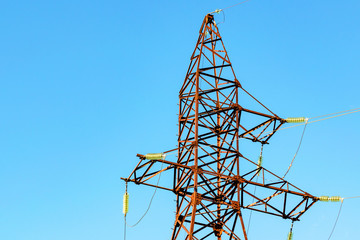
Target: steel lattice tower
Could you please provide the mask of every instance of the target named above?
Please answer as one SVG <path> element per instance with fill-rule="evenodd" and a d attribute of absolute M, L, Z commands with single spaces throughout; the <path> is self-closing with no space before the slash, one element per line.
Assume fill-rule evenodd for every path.
<path fill-rule="evenodd" d="M 122 179 L 128 182 L 133 182 L 171 191 L 176 194 L 176 217 L 171 240 L 181 239 L 179 232 L 184 232 L 187 240 L 194 239 L 247 239 L 242 211 L 247 210 L 256 211 L 277 216 L 294 221 L 299 220 L 300 216 L 319 199 L 303 191 L 244 156 L 240 151 L 240 141 L 248 140 L 262 144 L 266 144 L 273 135 L 285 121 L 272 112 L 243 88 L 236 77 L 220 34 L 212 14 L 207 14 L 204 19 L 199 32 L 199 37 L 196 44 L 185 79 L 179 94 L 179 118 L 178 153 L 177 162 L 168 161 L 161 157 L 149 159 L 144 155 L 138 154 L 140 161 L 129 177 Z M 165 172 L 173 174 L 173 183 L 169 186 L 158 186 L 150 181 L 156 176 Z M 248 101 L 260 110 L 251 110 L 245 107 Z M 251 192 L 254 187 L 260 188 L 257 194 Z M 154 170 L 160 164 L 166 167 L 160 170 Z"/>

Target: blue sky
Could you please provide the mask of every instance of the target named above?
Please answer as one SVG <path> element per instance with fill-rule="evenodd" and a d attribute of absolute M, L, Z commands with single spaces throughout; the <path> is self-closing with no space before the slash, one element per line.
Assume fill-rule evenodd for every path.
<path fill-rule="evenodd" d="M 106 239 L 123 239 L 122 197 L 125 185 L 118 177 L 127 177 L 137 163 L 136 153 L 161 152 L 176 146 L 178 92 L 183 81 L 203 17 L 209 12 L 238 3 L 237 1 L 70 1 L 15 1 L 2 1 L 0 12 L 0 107 L 1 111 L 0 130 L 0 238 L 5 240 Z M 310 117 L 360 107 L 359 95 L 360 61 L 360 1 L 317 1 L 253 0 L 225 11 L 225 22 L 218 25 L 238 79 L 245 88 L 281 117 L 304 116 Z M 308 125 L 301 149 L 287 180 L 314 195 L 339 195 L 345 197 L 360 195 L 358 172 L 360 165 L 358 150 L 359 113 Z M 169 239 L 174 218 L 174 195 L 158 190 L 151 209 L 139 226 L 127 231 L 128 239 Z M 316 203 L 294 227 L 294 239 L 328 239 L 339 207 L 339 203 Z M 285 172 L 296 149 L 302 131 L 301 127 L 278 132 L 264 151 L 264 167 L 278 174 Z M 289 221 L 254 213 L 248 239 L 285 239 L 290 226 Z M 345 200 L 340 218 L 332 239 L 353 239 L 360 235 L 358 225 L 359 199 Z M 146 209 L 153 190 L 143 186 L 130 185 L 130 210 L 128 218 L 130 224 L 136 221 Z M 216 22 L 223 22 L 223 14 L 216 15 Z"/>

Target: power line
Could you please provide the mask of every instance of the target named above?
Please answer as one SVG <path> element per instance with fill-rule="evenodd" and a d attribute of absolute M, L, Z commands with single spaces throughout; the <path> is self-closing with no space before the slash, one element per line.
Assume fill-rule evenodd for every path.
<path fill-rule="evenodd" d="M 124 240 L 126 240 L 126 216 L 124 216 Z"/>
<path fill-rule="evenodd" d="M 326 117 L 331 115 L 335 115 L 344 113 L 349 112 L 360 110 L 360 108 L 354 108 L 356 109 L 352 109 L 338 112 L 334 113 L 327 114 L 315 117 L 309 118 L 312 119 Z"/>
<path fill-rule="evenodd" d="M 253 211 L 250 211 L 250 214 L 248 224 L 247 229 L 246 231 L 249 236 L 249 231 L 251 222 L 252 214 Z M 253 195 L 255 196 L 257 187 L 255 186 Z M 252 202 L 253 204 L 255 201 L 255 197 L 253 197 Z M 257 176 L 256 181 L 257 183 L 258 181 L 258 177 L 260 176 Z"/>
<path fill-rule="evenodd" d="M 248 223 L 247 230 L 246 229 L 247 234 L 249 234 L 249 230 L 251 222 L 252 215 L 252 211 L 250 211 L 250 214 Z M 261 147 L 259 159 L 261 158 L 262 161 L 263 147 L 264 146 L 262 143 Z M 257 186 L 255 186 L 253 195 L 255 196 L 256 192 L 256 190 Z M 255 197 L 253 197 L 252 202 L 253 204 L 255 201 Z M 258 173 L 256 180 L 257 183 L 258 181 L 258 179 L 259 175 Z"/>
<path fill-rule="evenodd" d="M 360 196 L 355 196 L 353 197 L 349 197 L 343 198 L 341 199 L 341 203 L 338 214 L 331 232 L 329 237 L 328 240 L 330 240 L 331 237 L 336 227 L 340 214 L 342 209 L 343 203 L 345 199 L 351 199 L 360 198 Z"/>
<path fill-rule="evenodd" d="M 331 232 L 329 237 L 328 240 L 330 240 L 331 237 L 334 231 L 338 221 L 341 211 L 343 204 L 343 200 L 342 198 L 341 203 L 337 217 Z"/>
<path fill-rule="evenodd" d="M 132 228 L 139 224 L 142 220 L 147 214 L 151 206 L 156 193 L 159 185 L 159 182 L 160 180 L 164 162 L 162 162 L 160 173 L 158 178 L 156 186 L 153 194 L 151 198 L 147 209 L 140 219 L 134 224 L 133 225 L 129 225 L 126 220 L 126 214 L 124 217 L 124 240 L 126 240 L 126 226 Z M 171 150 L 169 151 L 172 151 L 177 150 L 175 149 Z M 127 191 L 127 186 L 126 187 L 126 193 Z M 127 181 L 126 184 L 127 185 Z"/>
<path fill-rule="evenodd" d="M 356 196 L 352 197 L 343 198 L 345 201 L 345 199 L 349 199 L 360 198 L 360 196 Z"/>
<path fill-rule="evenodd" d="M 301 146 L 304 135 L 306 129 L 307 123 L 308 122 L 306 119 L 306 122 L 304 126 L 304 127 L 300 140 L 297 150 L 288 168 L 286 172 L 282 178 L 286 178 L 285 177 L 288 173 L 290 170 L 297 155 Z"/>
<path fill-rule="evenodd" d="M 320 116 L 313 117 L 308 119 L 309 120 L 319 118 L 321 119 L 298 124 L 292 126 L 280 128 L 276 130 L 267 132 L 263 133 L 268 135 L 273 133 L 276 131 L 278 131 L 292 128 L 305 125 L 306 124 L 308 124 L 322 121 L 347 115 L 355 113 L 360 112 L 360 108 L 355 108 L 357 109 L 348 110 L 340 112 L 328 114 Z M 320 117 L 324 117 L 325 116 L 329 116 L 331 117 L 322 118 Z M 338 114 L 341 113 L 343 114 Z"/>
<path fill-rule="evenodd" d="M 241 2 L 240 2 L 234 5 L 227 7 L 221 10 L 224 10 L 232 8 L 239 5 L 247 2 L 251 0 L 246 0 Z"/>

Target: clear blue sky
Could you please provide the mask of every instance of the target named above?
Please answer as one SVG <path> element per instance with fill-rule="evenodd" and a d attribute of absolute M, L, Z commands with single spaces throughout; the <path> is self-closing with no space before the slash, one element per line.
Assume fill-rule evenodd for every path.
<path fill-rule="evenodd" d="M 72 240 L 123 239 L 122 197 L 125 185 L 118 177 L 127 177 L 137 163 L 136 153 L 159 152 L 175 147 L 177 130 L 178 92 L 185 75 L 204 15 L 211 11 L 238 3 L 237 1 L 44 1 L 1 1 L 0 14 L 0 111 L 0 240 Z M 359 107 L 360 51 L 360 2 L 355 0 L 344 1 L 326 0 L 253 0 L 225 11 L 226 20 L 219 28 L 237 76 L 244 87 L 281 117 L 302 116 L 311 117 Z M 309 125 L 300 151 L 287 180 L 314 195 L 339 195 L 345 197 L 360 195 L 358 172 L 360 165 L 358 138 L 360 113 Z M 138 227 L 128 230 L 128 239 L 170 239 L 174 217 L 174 196 L 170 193 L 158 191 L 151 210 Z M 339 203 L 316 203 L 294 227 L 294 239 L 328 239 L 339 207 Z M 280 131 L 264 150 L 264 166 L 275 173 L 283 174 L 296 150 L 302 128 Z M 248 239 L 285 239 L 291 222 L 254 213 Z M 358 219 L 360 199 L 346 200 L 332 240 L 357 239 L 360 234 Z M 136 221 L 145 210 L 153 190 L 143 186 L 130 185 L 130 210 L 128 218 L 130 224 Z M 216 22 L 223 22 L 223 14 L 216 16 Z"/>

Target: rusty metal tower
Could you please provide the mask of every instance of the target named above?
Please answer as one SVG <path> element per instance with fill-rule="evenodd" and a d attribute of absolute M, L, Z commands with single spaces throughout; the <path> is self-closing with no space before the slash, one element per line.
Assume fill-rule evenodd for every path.
<path fill-rule="evenodd" d="M 299 189 L 282 178 L 267 170 L 253 160 L 249 159 L 241 153 L 240 141 L 251 141 L 262 145 L 266 144 L 273 135 L 286 121 L 275 114 L 245 90 L 237 79 L 217 26 L 212 14 L 206 15 L 200 28 L 199 35 L 184 82 L 179 93 L 179 121 L 178 148 L 159 154 L 137 155 L 141 160 L 128 178 L 121 178 L 127 182 L 132 182 L 171 191 L 176 195 L 176 216 L 171 240 L 183 239 L 182 232 L 186 235 L 185 240 L 200 239 L 248 239 L 242 213 L 247 210 L 260 212 L 296 221 L 316 202 L 319 198 Z M 165 173 L 173 175 L 173 181 L 166 186 L 159 186 L 151 181 L 154 177 Z M 165 160 L 165 154 L 177 150 L 177 162 Z M 254 187 L 258 188 L 257 195 L 251 191 Z M 246 104 L 251 104 L 251 108 L 257 110 L 250 110 Z M 159 165 L 165 166 L 159 170 Z"/>

